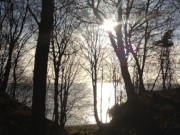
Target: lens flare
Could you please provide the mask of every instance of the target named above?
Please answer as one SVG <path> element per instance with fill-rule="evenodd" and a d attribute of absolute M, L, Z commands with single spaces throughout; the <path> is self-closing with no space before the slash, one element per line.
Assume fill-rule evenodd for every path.
<path fill-rule="evenodd" d="M 114 29 L 117 25 L 117 23 L 110 19 L 105 19 L 103 23 L 102 28 L 106 31 L 112 31 L 110 32 L 114 31 Z"/>

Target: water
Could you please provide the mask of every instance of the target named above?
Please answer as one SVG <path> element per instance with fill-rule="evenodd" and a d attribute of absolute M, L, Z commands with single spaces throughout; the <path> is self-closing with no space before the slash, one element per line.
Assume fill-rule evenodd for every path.
<path fill-rule="evenodd" d="M 71 90 L 71 93 L 69 97 L 69 104 L 73 101 L 77 101 L 76 102 L 73 107 L 69 105 L 69 108 L 73 108 L 68 112 L 67 118 L 67 122 L 66 125 L 76 125 L 89 124 L 93 124 L 97 123 L 95 121 L 93 107 L 93 94 L 92 85 L 90 84 L 74 84 Z M 98 83 L 97 86 L 97 105 L 99 118 L 105 123 L 109 122 L 111 119 L 111 118 L 108 113 L 108 110 L 113 106 L 115 102 L 114 93 L 114 88 L 112 83 L 103 83 L 102 88 L 102 118 L 100 113 L 101 93 L 101 83 Z M 51 90 L 49 90 L 47 100 L 47 107 L 49 111 L 47 113 L 47 118 L 52 120 L 53 115 L 53 91 Z M 53 89 L 53 84 L 52 87 Z"/>

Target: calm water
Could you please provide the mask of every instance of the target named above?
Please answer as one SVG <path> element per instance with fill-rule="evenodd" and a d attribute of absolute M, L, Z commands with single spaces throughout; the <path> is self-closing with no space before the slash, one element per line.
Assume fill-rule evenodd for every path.
<path fill-rule="evenodd" d="M 88 124 L 92 124 L 96 123 L 94 118 L 93 103 L 93 95 L 92 84 L 84 84 L 80 83 L 82 84 L 74 84 L 71 90 L 69 98 L 69 108 L 73 108 L 68 112 L 67 121 L 66 125 Z M 98 103 L 97 104 L 99 116 L 100 120 L 102 117 L 102 121 L 105 123 L 110 121 L 111 119 L 109 116 L 108 109 L 109 109 L 113 106 L 115 102 L 114 93 L 114 88 L 112 83 L 104 83 L 102 87 L 102 115 L 100 114 L 101 92 L 101 83 L 98 83 L 97 88 L 97 99 Z M 47 107 L 45 107 L 49 110 L 47 113 L 47 118 L 52 120 L 53 106 L 54 108 L 53 99 L 53 86 L 51 83 L 51 87 L 48 91 L 47 103 Z M 123 97 L 122 102 L 124 102 L 126 101 L 126 97 L 125 93 L 123 89 L 123 86 L 119 86 L 118 90 L 122 90 Z M 159 84 L 155 86 L 154 90 L 158 90 L 161 89 L 162 85 L 160 84 Z M 151 90 L 152 85 L 152 83 L 149 88 L 148 85 L 145 85 L 146 89 L 150 88 Z M 71 104 L 74 100 L 75 102 L 75 103 L 73 107 L 71 105 Z M 121 95 L 118 93 L 117 91 L 117 95 Z"/>
<path fill-rule="evenodd" d="M 91 84 L 75 84 L 72 88 L 70 94 L 71 92 L 69 99 L 69 108 L 73 107 L 71 105 L 71 104 L 73 101 L 77 101 L 76 102 L 74 105 L 73 109 L 68 112 L 67 123 L 67 125 L 87 124 L 94 124 L 95 122 L 93 108 L 93 92 Z M 112 83 L 104 83 L 102 86 L 102 117 L 100 113 L 101 93 L 101 83 L 98 83 L 97 88 L 97 95 L 98 95 L 97 99 L 98 103 L 97 102 L 99 116 L 100 120 L 102 118 L 103 123 L 108 122 L 112 119 L 109 117 L 108 110 L 108 109 L 112 107 L 113 106 L 115 102 L 114 95 L 114 88 Z M 48 94 L 47 107 L 49 111 L 47 113 L 47 117 L 50 119 L 52 119 L 53 107 L 53 94 L 52 90 L 49 90 Z M 121 86 L 120 89 L 122 89 Z"/>

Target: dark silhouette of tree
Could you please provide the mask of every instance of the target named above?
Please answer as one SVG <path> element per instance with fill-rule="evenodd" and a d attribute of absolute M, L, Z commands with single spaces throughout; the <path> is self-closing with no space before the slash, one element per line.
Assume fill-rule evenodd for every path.
<path fill-rule="evenodd" d="M 112 47 L 113 47 L 116 54 L 118 58 L 120 63 L 122 76 L 124 81 L 127 95 L 128 99 L 128 101 L 132 100 L 136 97 L 135 94 L 135 89 L 132 83 L 130 75 L 128 68 L 127 57 L 128 56 L 125 45 L 123 41 L 123 32 L 122 30 L 123 26 L 121 22 L 123 22 L 123 18 L 122 1 L 120 0 L 116 3 L 113 3 L 118 7 L 117 14 L 117 22 L 119 22 L 119 23 L 116 27 L 116 36 L 115 38 L 114 34 L 110 31 L 107 32 L 109 36 Z M 100 10 L 98 9 L 101 1 L 97 1 L 97 3 L 94 2 L 94 0 L 88 0 L 88 2 L 89 6 L 93 9 L 94 15 L 98 18 L 101 23 L 103 22 L 103 18 L 101 17 L 107 18 L 105 14 Z"/>
<path fill-rule="evenodd" d="M 113 51 L 114 50 L 110 51 L 110 47 L 108 51 L 109 52 L 108 56 L 110 56 L 105 60 L 106 62 L 106 67 L 108 67 L 107 72 L 108 70 L 107 74 L 108 72 L 108 80 L 109 78 L 108 82 L 112 82 L 114 89 L 114 101 L 115 105 L 117 105 L 122 102 L 122 85 L 123 85 L 122 81 L 121 70 L 119 66 L 117 66 L 119 63 L 119 61 L 116 55 L 116 53 L 115 55 Z"/>
<path fill-rule="evenodd" d="M 163 35 L 162 39 L 156 42 L 155 41 L 155 46 L 159 46 L 160 48 L 160 53 L 159 58 L 160 56 L 159 60 L 160 58 L 159 64 L 160 62 L 160 68 L 159 73 L 161 72 L 163 88 L 164 90 L 168 88 L 171 88 L 172 74 L 172 60 L 170 58 L 171 50 L 172 52 L 171 48 L 173 45 L 172 38 L 173 30 L 169 30 Z"/>
<path fill-rule="evenodd" d="M 53 22 L 54 2 L 54 0 L 42 0 L 42 6 L 41 17 L 41 21 L 38 23 L 37 21 L 39 28 L 39 32 L 36 49 L 35 58 L 34 70 L 33 83 L 33 87 L 32 114 L 32 118 L 33 134 L 36 135 L 44 135 L 45 133 L 45 111 L 46 91 L 46 83 L 47 67 L 48 57 L 50 41 L 51 34 L 52 30 Z M 31 12 L 32 16 L 33 15 L 32 12 Z"/>
<path fill-rule="evenodd" d="M 74 71 L 70 70 L 68 71 L 64 70 L 70 66 L 65 63 L 69 63 L 71 65 L 71 68 L 73 68 L 74 64 L 68 62 L 71 60 L 68 58 L 72 57 L 70 55 L 76 56 L 77 51 L 73 44 L 74 44 L 72 41 L 73 35 L 75 31 L 79 26 L 81 22 L 74 16 L 72 15 L 77 11 L 74 6 L 78 5 L 72 0 L 65 2 L 56 2 L 55 6 L 57 10 L 54 14 L 54 25 L 52 35 L 51 47 L 51 51 L 50 60 L 51 58 L 53 62 L 54 74 L 54 124 L 55 134 L 57 134 L 57 130 L 59 126 L 60 126 L 62 130 L 65 130 L 64 126 L 66 122 L 67 110 L 69 111 L 67 108 L 68 101 L 69 100 L 65 101 L 67 99 L 63 97 L 67 97 L 68 100 L 69 93 L 69 90 L 74 80 L 71 80 L 73 75 Z M 69 74 L 69 80 L 68 78 L 65 74 Z M 68 59 L 64 57 L 67 55 Z M 71 52 L 70 50 L 71 47 Z M 60 106 L 60 111 L 59 109 Z"/>
<path fill-rule="evenodd" d="M 2 51 L 1 58 L 1 67 L 0 76 L 1 74 L 0 83 L 0 93 L 1 95 L 6 92 L 6 88 L 7 88 L 10 71 L 12 66 L 12 62 L 14 50 L 20 43 L 22 41 L 22 37 L 24 28 L 26 22 L 27 12 L 27 4 L 23 2 L 21 4 L 21 1 L 15 1 L 9 0 L 8 2 L 0 3 L 2 7 L 1 12 L 2 13 L 0 17 L 1 17 L 1 23 L 0 27 L 1 35 L 1 43 L 0 47 Z"/>
<path fill-rule="evenodd" d="M 28 74 L 28 76 L 25 71 L 25 67 L 18 66 L 18 68 L 16 70 L 17 81 L 15 93 L 15 99 L 21 103 L 22 103 L 30 107 L 32 106 L 32 93 L 33 89 L 32 76 Z M 7 88 L 7 94 L 13 96 L 14 96 L 14 78 L 12 81 L 11 78 Z M 22 60 L 21 62 L 23 62 Z"/>
<path fill-rule="evenodd" d="M 94 116 L 98 126 L 100 127 L 104 127 L 103 126 L 102 120 L 101 122 L 98 115 L 97 102 L 97 89 L 98 75 L 100 67 L 101 60 L 102 56 L 102 52 L 103 48 L 102 45 L 102 40 L 100 34 L 100 30 L 99 32 L 97 26 L 94 25 L 86 27 L 86 31 L 84 35 L 83 33 L 83 37 L 85 41 L 82 44 L 82 51 L 85 61 L 82 66 L 85 71 L 89 74 L 92 82 L 93 95 L 94 103 Z M 87 63 L 88 63 L 88 65 L 84 64 Z"/>
<path fill-rule="evenodd" d="M 59 95 L 60 103 L 60 126 L 64 131 L 65 129 L 65 125 L 67 121 L 68 117 L 68 113 L 71 111 L 74 106 L 74 104 L 81 99 L 75 93 L 74 97 L 75 98 L 70 98 L 70 94 L 71 94 L 78 92 L 78 89 L 73 88 L 73 84 L 75 84 L 75 80 L 77 79 L 77 75 L 78 75 L 80 71 L 79 68 L 79 59 L 75 56 L 78 54 L 73 54 L 69 56 L 65 55 L 63 59 L 64 59 L 62 63 L 63 63 L 61 67 L 61 73 L 60 78 L 61 76 L 60 87 Z M 81 93 L 79 90 L 79 94 Z"/>
<path fill-rule="evenodd" d="M 13 56 L 13 61 L 12 65 L 13 69 L 12 74 L 12 79 L 13 77 L 12 84 L 13 84 L 11 92 L 12 97 L 16 98 L 16 90 L 18 86 L 18 83 L 22 83 L 21 80 L 22 82 L 21 75 L 23 78 L 23 75 L 27 67 L 31 61 L 32 58 L 30 58 L 28 62 L 24 65 L 21 63 L 26 63 L 22 60 L 28 53 L 28 52 L 34 48 L 34 46 L 30 47 L 28 45 L 28 41 L 32 36 L 35 32 L 36 31 L 32 29 L 34 28 L 29 27 L 31 28 L 25 27 L 26 31 L 29 31 L 21 37 L 21 41 L 14 50 L 15 50 Z"/>
<path fill-rule="evenodd" d="M 135 96 L 134 87 L 131 80 L 131 76 L 128 67 L 128 61 L 132 56 L 137 68 L 133 68 L 137 71 L 138 85 L 137 83 L 138 89 L 139 94 L 140 93 L 145 90 L 143 78 L 144 71 L 147 59 L 149 57 L 149 53 L 152 47 L 152 42 L 151 41 L 155 36 L 157 31 L 163 29 L 165 30 L 175 24 L 175 17 L 170 17 L 170 13 L 171 14 L 177 11 L 173 8 L 171 8 L 170 2 L 163 0 L 156 1 L 150 0 L 143 1 L 129 0 L 125 1 L 121 0 L 115 1 L 111 0 L 107 1 L 97 0 L 99 1 L 91 0 L 86 0 L 93 11 L 99 22 L 101 25 L 105 19 L 112 18 L 113 15 L 115 21 L 117 24 L 114 31 L 107 31 L 113 48 L 118 58 L 120 63 L 122 76 L 124 81 L 128 98 Z M 164 14 L 168 8 L 168 14 Z M 169 24 L 173 24 L 170 26 Z"/>

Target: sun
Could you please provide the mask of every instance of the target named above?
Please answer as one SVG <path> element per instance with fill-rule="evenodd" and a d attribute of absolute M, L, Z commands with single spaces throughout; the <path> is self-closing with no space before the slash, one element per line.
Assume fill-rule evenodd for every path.
<path fill-rule="evenodd" d="M 114 31 L 114 29 L 117 25 L 117 23 L 110 19 L 106 19 L 103 21 L 102 28 L 106 31 L 112 31 L 110 32 Z"/>

